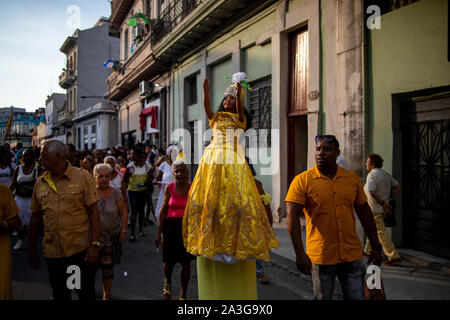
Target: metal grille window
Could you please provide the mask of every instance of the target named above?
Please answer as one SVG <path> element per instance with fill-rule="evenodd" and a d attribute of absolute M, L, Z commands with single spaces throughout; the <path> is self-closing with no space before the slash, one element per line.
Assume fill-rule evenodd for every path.
<path fill-rule="evenodd" d="M 250 112 L 251 116 L 251 122 L 246 125 L 248 129 L 252 128 L 256 130 L 263 129 L 267 129 L 267 147 L 271 147 L 271 110 L 272 112 L 271 103 L 271 78 L 266 78 L 256 82 L 251 83 L 252 90 L 248 92 L 248 108 Z M 261 137 L 258 131 L 258 141 Z"/>

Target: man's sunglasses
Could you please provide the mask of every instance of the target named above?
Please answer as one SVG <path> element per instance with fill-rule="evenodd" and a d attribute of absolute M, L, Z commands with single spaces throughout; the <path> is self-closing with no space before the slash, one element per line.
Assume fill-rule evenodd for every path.
<path fill-rule="evenodd" d="M 318 140 L 322 140 L 324 139 L 330 142 L 335 141 L 337 141 L 336 137 L 333 135 L 317 135 L 315 138 L 315 142 L 320 141 Z"/>

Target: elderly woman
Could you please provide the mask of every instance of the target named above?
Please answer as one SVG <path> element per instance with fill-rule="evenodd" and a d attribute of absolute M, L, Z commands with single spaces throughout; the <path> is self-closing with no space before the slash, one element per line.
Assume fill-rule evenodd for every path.
<path fill-rule="evenodd" d="M 161 233 L 163 237 L 162 244 L 163 265 L 164 273 L 164 284 L 163 295 L 165 299 L 171 299 L 172 294 L 171 289 L 171 278 L 174 267 L 176 263 L 181 263 L 181 287 L 180 300 L 186 299 L 187 289 L 190 277 L 190 261 L 196 258 L 188 253 L 187 253 L 183 243 L 182 230 L 182 222 L 191 184 L 188 180 L 189 175 L 189 171 L 184 160 L 180 159 L 173 162 L 172 167 L 172 171 L 175 178 L 175 182 L 169 183 L 164 191 L 164 197 L 162 207 L 159 216 L 159 222 L 158 233 L 154 243 L 159 248 L 161 244 Z"/>
<path fill-rule="evenodd" d="M 378 234 L 379 241 L 385 254 L 389 261 L 383 261 L 383 264 L 388 265 L 396 265 L 401 262 L 401 258 L 385 228 L 384 219 L 387 214 L 392 214 L 392 208 L 389 204 L 389 200 L 400 192 L 401 186 L 389 173 L 381 169 L 383 164 L 383 159 L 377 154 L 368 154 L 366 162 L 366 168 L 368 172 L 366 183 L 364 188 L 368 201 L 370 207 L 373 214 Z M 367 240 L 364 251 L 366 255 L 370 255 L 371 249 L 369 240 Z"/>
<path fill-rule="evenodd" d="M 100 266 L 102 271 L 103 285 L 103 300 L 109 300 L 112 286 L 113 276 L 113 264 L 119 260 L 121 251 L 120 246 L 125 242 L 126 238 L 128 213 L 121 192 L 117 189 L 110 186 L 111 174 L 113 170 L 109 164 L 97 164 L 94 168 L 94 178 L 99 198 L 97 203 L 100 215 L 100 221 L 101 231 L 99 241 L 102 245 L 99 253 L 100 257 Z"/>
<path fill-rule="evenodd" d="M 118 171 L 117 163 L 115 157 L 111 156 L 108 156 L 104 158 L 104 163 L 109 164 L 113 170 L 111 174 L 110 185 L 120 190 L 121 190 L 122 186 L 123 175 L 122 173 Z"/>

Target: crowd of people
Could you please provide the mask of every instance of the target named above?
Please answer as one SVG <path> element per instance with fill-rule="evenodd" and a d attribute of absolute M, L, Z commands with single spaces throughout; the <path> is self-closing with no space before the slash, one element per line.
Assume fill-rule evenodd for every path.
<path fill-rule="evenodd" d="M 35 270 L 41 266 L 36 240 L 42 234 L 42 255 L 45 259 L 54 300 L 70 300 L 71 292 L 67 285 L 67 267 L 77 265 L 81 273 L 81 286 L 74 286 L 81 300 L 95 300 L 95 274 L 101 269 L 103 284 L 103 299 L 110 300 L 115 265 L 121 262 L 123 244 L 128 240 L 133 243 L 139 238 L 145 237 L 143 226 L 157 224 L 158 230 L 154 245 L 161 249 L 164 275 L 163 297 L 172 299 L 172 275 L 175 264 L 181 263 L 181 286 L 180 299 L 186 299 L 192 260 L 197 259 L 198 299 L 257 299 L 257 278 L 262 283 L 268 282 L 263 269 L 263 261 L 269 261 L 269 251 L 278 248 L 279 244 L 272 227 L 271 195 L 265 192 L 262 183 L 255 178 L 256 172 L 245 156 L 245 152 L 235 139 L 223 139 L 230 128 L 245 129 L 248 121 L 243 106 L 245 95 L 241 74 L 237 74 L 225 92 L 218 112 L 213 113 L 210 104 L 208 78 L 204 82 L 204 108 L 215 137 L 205 149 L 193 181 L 189 182 L 189 168 L 179 145 L 171 145 L 164 149 L 155 145 L 138 143 L 130 149 L 118 146 L 110 149 L 78 152 L 73 145 L 47 139 L 40 148 L 31 148 L 14 152 L 7 145 L 0 148 L 0 255 L 5 256 L 0 265 L 0 299 L 11 299 L 10 232 L 18 231 L 18 240 L 13 249 L 19 250 L 28 234 L 28 262 Z M 366 165 L 369 174 L 365 189 L 356 173 L 337 164 L 340 159 L 339 143 L 334 135 L 320 135 L 315 138 L 315 167 L 298 174 L 291 183 L 286 199 L 287 225 L 296 256 L 296 264 L 300 272 L 312 275 L 315 299 L 333 299 L 335 276 L 340 280 L 345 299 L 364 299 L 365 268 L 362 257 L 367 254 L 369 263 L 382 264 L 382 248 L 391 264 L 399 263 L 400 258 L 388 236 L 382 221 L 386 214 L 393 213 L 388 199 L 400 191 L 400 184 L 381 168 L 382 158 L 374 154 L 368 156 Z M 356 214 L 367 236 L 367 243 L 364 250 L 356 232 Z M 300 217 L 304 214 L 306 223 L 306 252 L 301 239 Z M 155 208 L 152 202 L 154 190 L 158 195 Z M 223 161 L 230 151 L 233 161 Z"/>
<path fill-rule="evenodd" d="M 166 150 L 155 145 L 139 143 L 129 149 L 121 146 L 106 150 L 94 150 L 90 152 L 77 152 L 72 144 L 66 145 L 56 140 L 48 140 L 39 148 L 32 147 L 19 152 L 6 145 L 0 147 L 0 183 L 10 189 L 2 189 L 2 201 L 12 201 L 0 218 L 9 225 L 7 231 L 17 224 L 8 215 L 17 215 L 20 226 L 11 231 L 18 241 L 13 245 L 12 250 L 21 250 L 28 235 L 29 245 L 29 263 L 34 268 L 40 268 L 38 253 L 36 249 L 38 235 L 43 237 L 42 250 L 48 269 L 54 300 L 70 299 L 70 290 L 66 289 L 65 277 L 67 265 L 75 264 L 82 267 L 82 290 L 77 291 L 80 299 L 91 299 L 94 294 L 94 284 L 97 268 L 101 270 L 103 282 L 103 299 L 110 300 L 113 275 L 113 265 L 121 261 L 121 245 L 126 241 L 128 232 L 130 242 L 136 242 L 136 220 L 138 220 L 138 237 L 144 237 L 143 226 L 157 223 L 152 197 L 155 186 L 162 190 L 158 204 L 163 202 L 165 186 L 175 180 L 172 170 L 172 160 L 166 157 Z M 0 287 L 0 300 L 12 297 L 10 282 L 5 280 Z M 10 266 L 7 273 L 0 273 L 0 280 L 10 278 Z M 9 246 L 4 241 L 3 247 L 6 256 L 10 257 Z M 176 150 L 176 146 L 168 146 L 167 151 Z M 98 252 L 91 250 L 92 246 L 97 248 Z M 85 238 L 88 230 L 90 240 Z M 147 215 L 143 212 L 147 205 Z M 88 257 L 87 263 L 82 262 Z"/>

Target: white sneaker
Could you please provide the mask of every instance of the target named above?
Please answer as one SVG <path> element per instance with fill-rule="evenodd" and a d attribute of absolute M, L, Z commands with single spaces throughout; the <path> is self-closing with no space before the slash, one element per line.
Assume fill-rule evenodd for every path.
<path fill-rule="evenodd" d="M 21 239 L 19 239 L 13 248 L 13 250 L 20 250 L 22 248 L 24 241 Z"/>

